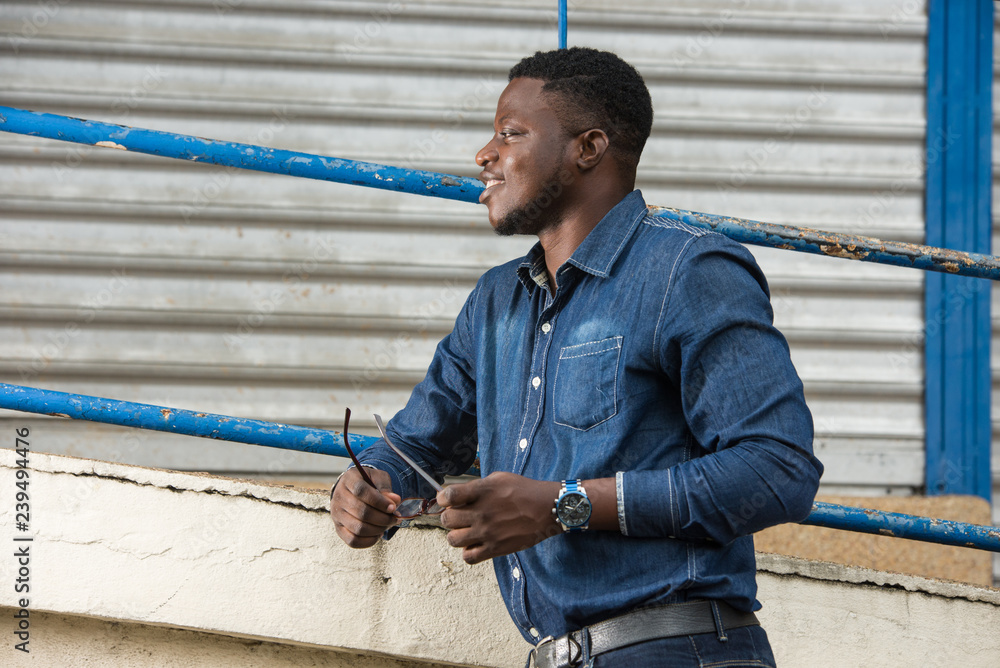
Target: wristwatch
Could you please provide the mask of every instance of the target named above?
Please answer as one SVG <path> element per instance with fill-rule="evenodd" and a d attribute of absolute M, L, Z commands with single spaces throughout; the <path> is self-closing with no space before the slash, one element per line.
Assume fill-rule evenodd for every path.
<path fill-rule="evenodd" d="M 556 519 L 566 532 L 580 532 L 587 529 L 592 510 L 592 505 L 583 486 L 581 480 L 563 480 L 559 495 L 555 500 L 555 505 L 552 512 Z"/>

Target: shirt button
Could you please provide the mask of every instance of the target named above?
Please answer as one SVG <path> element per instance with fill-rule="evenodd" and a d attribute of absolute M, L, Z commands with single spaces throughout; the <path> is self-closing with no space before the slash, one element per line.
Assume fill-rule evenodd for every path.
<path fill-rule="evenodd" d="M 528 443 L 527 439 L 526 438 L 522 438 L 519 442 L 519 446 L 521 449 L 525 449 L 527 447 Z"/>
<path fill-rule="evenodd" d="M 540 385 L 541 383 L 541 379 L 537 376 L 532 379 L 531 383 L 533 388 L 537 389 Z"/>
<path fill-rule="evenodd" d="M 518 567 L 514 567 L 512 570 L 512 575 L 515 580 L 519 580 L 520 576 L 520 571 Z"/>
<path fill-rule="evenodd" d="M 543 333 L 549 333 L 551 330 L 551 324 L 548 322 L 546 322 L 541 325 L 541 329 Z"/>
<path fill-rule="evenodd" d="M 529 629 L 529 633 L 532 637 L 537 638 L 540 636 L 539 631 L 535 628 L 533 627 Z"/>

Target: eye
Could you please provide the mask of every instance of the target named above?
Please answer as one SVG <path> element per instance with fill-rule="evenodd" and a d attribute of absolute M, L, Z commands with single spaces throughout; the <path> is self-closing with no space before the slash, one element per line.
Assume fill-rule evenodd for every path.
<path fill-rule="evenodd" d="M 520 134 L 520 133 L 514 131 L 509 129 L 504 129 L 500 131 L 499 130 L 498 134 L 505 139 Z"/>

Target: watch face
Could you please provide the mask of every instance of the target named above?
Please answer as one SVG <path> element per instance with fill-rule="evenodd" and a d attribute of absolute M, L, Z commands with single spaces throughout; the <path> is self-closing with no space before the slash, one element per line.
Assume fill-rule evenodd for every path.
<path fill-rule="evenodd" d="M 581 526 L 587 523 L 591 514 L 591 504 L 588 498 L 581 494 L 574 492 L 569 492 L 560 497 L 557 509 L 557 516 L 562 523 L 569 527 Z"/>

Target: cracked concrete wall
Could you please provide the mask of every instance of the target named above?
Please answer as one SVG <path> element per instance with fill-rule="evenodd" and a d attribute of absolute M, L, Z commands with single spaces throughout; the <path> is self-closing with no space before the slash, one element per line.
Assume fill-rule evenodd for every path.
<path fill-rule="evenodd" d="M 247 482 L 33 453 L 30 459 L 33 521 L 31 609 L 192 629 L 433 661 L 445 655 L 458 664 L 499 666 L 522 660 L 525 644 L 507 618 L 489 564 L 468 567 L 434 530 L 413 530 L 367 552 L 349 549 L 336 538 L 328 517 L 326 495 Z M 14 452 L 2 450 L 0 488 L 13 490 Z M 13 582 L 13 559 L 0 559 L 0 582 Z M 3 526 L 13 527 L 13 502 L 0 507 Z M 17 598 L 12 588 L 4 585 L 0 605 L 14 607 Z M 482 624 L 489 623 L 492 630 L 484 634 Z"/>
<path fill-rule="evenodd" d="M 399 532 L 393 540 L 366 551 L 350 550 L 337 539 L 328 520 L 326 495 L 250 482 L 32 453 L 31 458 L 31 656 L 20 655 L 9 640 L 0 650 L 0 663 L 18 665 L 87 665 L 89 651 L 100 661 L 100 645 L 67 642 L 84 627 L 136 652 L 91 665 L 167 665 L 155 657 L 183 645 L 190 654 L 223 657 L 208 665 L 278 665 L 293 652 L 302 652 L 302 663 L 320 665 L 398 666 L 424 663 L 478 666 L 521 666 L 528 648 L 507 618 L 489 563 L 470 567 L 447 545 L 440 528 L 425 525 Z M 1000 591 L 767 555 L 759 555 L 761 616 L 783 666 L 995 665 L 1000 653 Z M 0 449 L 0 522 L 13 546 L 15 454 Z M 1 637 L 11 638 L 18 596 L 11 587 L 17 566 L 13 557 L 0 557 L 0 615 Z M 252 664 L 265 655 L 271 663 Z"/>
<path fill-rule="evenodd" d="M 0 662 L 5 666 L 48 666 L 55 668 L 131 668 L 146 666 L 161 668 L 301 668 L 306 666 L 328 668 L 430 668 L 440 664 L 392 659 L 384 656 L 364 655 L 180 629 L 110 621 L 95 618 L 36 612 L 31 615 L 32 642 L 30 655 L 10 656 L 7 646 L 0 650 Z M 9 619 L 15 610 L 0 606 L 0 618 Z"/>

